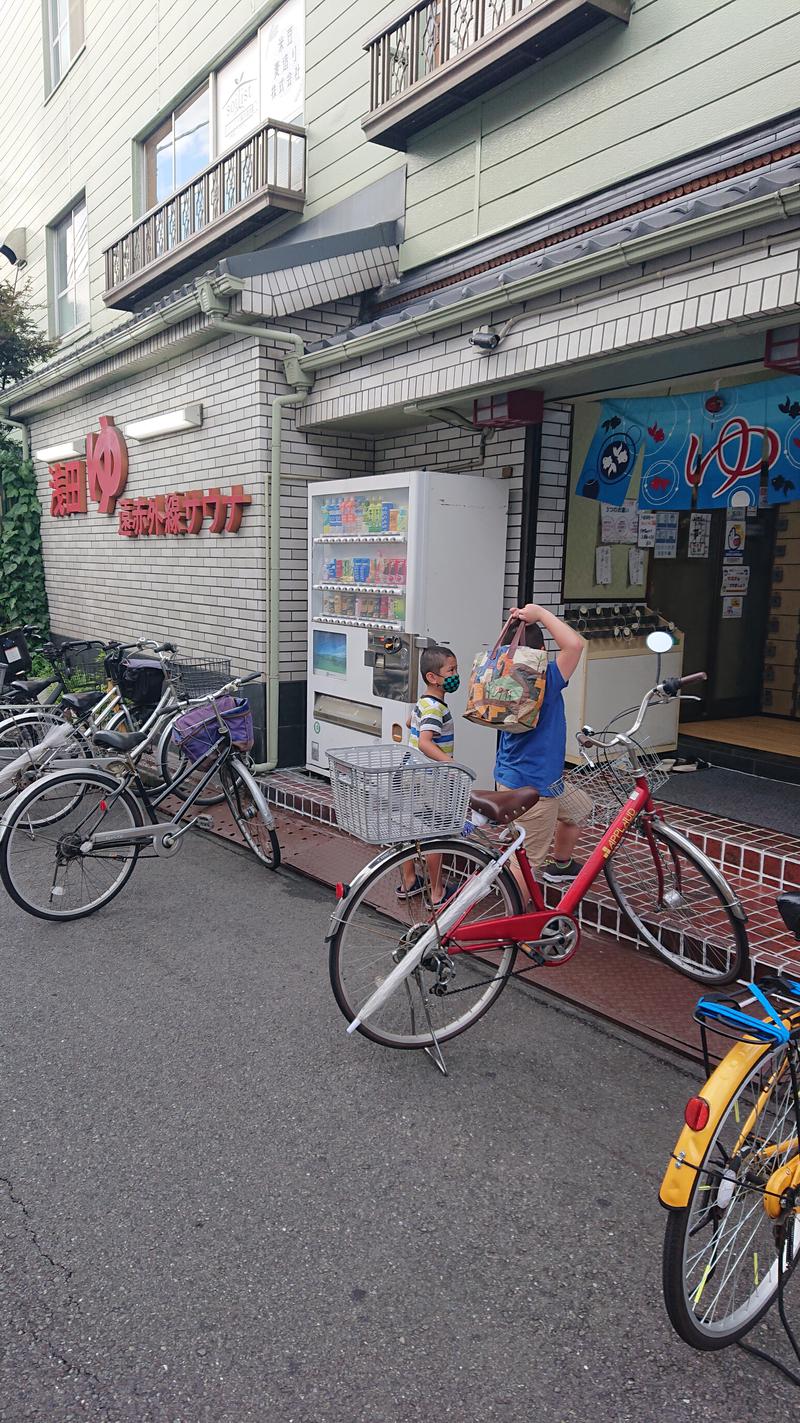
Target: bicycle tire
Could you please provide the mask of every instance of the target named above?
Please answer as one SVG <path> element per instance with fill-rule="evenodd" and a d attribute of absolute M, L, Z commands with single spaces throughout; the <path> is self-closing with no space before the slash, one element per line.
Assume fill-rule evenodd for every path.
<path fill-rule="evenodd" d="M 658 887 L 657 868 L 653 862 L 653 847 L 642 832 L 635 829 L 625 836 L 603 869 L 614 899 L 645 945 L 668 965 L 694 981 L 706 984 L 728 985 L 745 974 L 749 963 L 749 946 L 745 922 L 733 913 L 720 887 L 693 846 L 664 822 L 656 821 L 650 825 L 664 880 L 665 895 L 659 901 L 652 888 Z M 701 939 L 688 928 L 699 926 L 708 937 Z M 713 951 L 713 962 L 701 962 Z M 667 895 L 673 896 L 674 903 L 667 904 Z"/>
<path fill-rule="evenodd" d="M 246 781 L 235 764 L 228 762 L 221 772 L 221 782 L 225 799 L 241 835 L 248 847 L 267 868 L 275 870 L 280 866 L 281 860 L 280 844 L 273 823 L 265 819 Z"/>
<path fill-rule="evenodd" d="M 763 1208 L 763 1192 L 759 1195 L 756 1180 L 760 1176 L 762 1186 L 784 1157 L 778 1154 L 769 1158 L 769 1137 L 765 1133 L 767 1102 L 753 1123 L 759 1130 L 748 1133 L 753 1145 L 748 1151 L 747 1123 L 767 1077 L 781 1078 L 781 1061 L 785 1067 L 788 1048 L 767 1046 L 755 1064 L 750 1065 L 733 1089 L 696 1172 L 687 1206 L 668 1211 L 663 1253 L 662 1278 L 664 1300 L 669 1319 L 679 1336 L 694 1349 L 708 1353 L 735 1343 L 751 1330 L 771 1307 L 778 1290 L 778 1265 L 772 1233 L 773 1224 Z M 787 1243 L 789 1248 L 788 1275 L 800 1259 L 800 1219 L 795 1215 L 790 1221 Z M 728 1288 L 735 1308 L 729 1315 L 710 1313 Z M 780 1102 L 774 1114 L 774 1134 L 783 1137 L 787 1113 Z M 725 1233 L 732 1247 L 742 1250 L 741 1272 L 724 1247 Z M 710 1254 L 705 1260 L 702 1231 L 713 1225 Z M 786 1160 L 796 1151 L 797 1136 L 786 1150 Z M 762 1276 L 759 1267 L 771 1259 L 771 1268 Z M 742 1143 L 735 1155 L 727 1148 L 738 1140 Z M 784 1088 L 792 1089 L 789 1074 L 784 1072 Z M 794 1117 L 793 1099 L 789 1109 Z"/>
<path fill-rule="evenodd" d="M 51 905 L 57 893 L 59 903 L 67 903 L 65 884 L 56 885 L 60 845 L 67 836 L 76 837 L 98 829 L 100 823 L 118 806 L 125 812 L 120 818 L 131 828 L 144 824 L 139 804 L 120 781 L 108 772 L 76 768 L 45 776 L 21 793 L 9 808 L 0 837 L 0 879 L 12 900 L 27 913 L 46 920 L 65 921 L 86 917 L 107 904 L 121 891 L 135 868 L 141 846 L 132 844 L 127 855 L 113 854 L 95 857 L 95 863 L 103 862 L 117 866 L 116 879 L 89 903 L 56 910 Z M 58 793 L 64 793 L 69 809 L 40 829 L 37 823 L 36 801 L 49 798 L 54 805 Z M 42 882 L 44 869 L 33 868 L 33 846 L 36 842 L 40 846 L 42 867 L 55 863 L 49 898 L 37 887 L 37 899 L 28 885 L 30 880 Z M 85 880 L 89 857 L 73 853 L 67 863 L 76 865 Z M 83 816 L 74 826 L 64 823 L 72 813 Z M 27 858 L 32 874 L 25 874 L 26 842 Z M 92 788 L 100 795 L 96 802 L 92 800 Z"/>
<path fill-rule="evenodd" d="M 329 945 L 329 974 L 335 999 L 346 1020 L 352 1023 L 377 981 L 372 964 L 367 971 L 373 980 L 366 984 L 358 1002 L 352 1001 L 353 991 L 346 982 L 348 972 L 342 969 L 348 930 L 358 911 L 371 895 L 373 903 L 365 905 L 369 914 L 390 925 L 389 935 L 397 939 L 396 929 L 407 930 L 411 926 L 400 917 L 404 903 L 407 909 L 411 901 L 395 902 L 391 911 L 383 908 L 384 888 L 378 882 L 384 878 L 396 879 L 402 863 L 415 855 L 414 847 L 404 846 L 391 855 L 377 859 L 375 872 L 351 890 Z M 453 956 L 462 962 L 467 961 L 475 972 L 488 972 L 485 993 L 470 1005 L 469 993 L 464 994 L 465 1012 L 450 1025 L 434 1024 L 437 1040 L 443 1043 L 458 1036 L 482 1017 L 497 1000 L 507 983 L 515 962 L 518 944 L 509 942 L 498 964 L 482 964 L 478 970 L 475 955 Z M 475 873 L 497 857 L 488 849 L 474 842 L 445 838 L 424 843 L 424 856 L 442 854 L 444 877 L 448 874 L 446 858 L 448 854 L 473 863 Z M 430 1031 L 416 1032 L 412 1013 L 412 1033 L 395 1033 L 379 1027 L 371 1019 L 359 1024 L 358 1033 L 379 1045 L 406 1050 L 422 1048 L 430 1044 Z M 492 886 L 506 902 L 501 908 L 493 908 L 492 915 L 522 913 L 521 896 L 513 877 L 505 866 Z M 396 960 L 379 951 L 379 972 L 389 971 Z M 432 1001 L 429 1007 L 434 1009 L 446 1001 L 446 995 Z M 389 1001 L 390 1006 L 403 990 L 399 990 Z"/>
<path fill-rule="evenodd" d="M 20 716 L 4 720 L 0 725 L 0 783 L 2 779 L 3 760 L 26 752 L 31 754 L 31 764 L 20 772 L 9 786 L 0 784 L 0 805 L 10 805 L 19 793 L 48 773 L 48 759 L 38 763 L 35 759 L 36 748 L 50 731 L 68 726 L 69 734 L 58 746 L 53 748 L 50 759 L 61 760 L 73 758 L 90 759 L 94 753 L 94 748 L 81 727 L 64 721 L 61 716 L 43 717 L 39 713 L 23 712 Z M 49 815 L 35 821 L 33 828 L 39 828 L 52 822 L 65 812 L 62 806 L 57 816 Z"/>

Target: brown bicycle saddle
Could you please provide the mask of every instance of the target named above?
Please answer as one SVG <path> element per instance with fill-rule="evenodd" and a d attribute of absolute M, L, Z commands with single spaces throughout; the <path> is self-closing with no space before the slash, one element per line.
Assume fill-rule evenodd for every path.
<path fill-rule="evenodd" d="M 472 791 L 469 803 L 471 808 L 496 823 L 505 825 L 510 823 L 535 805 L 540 797 L 539 792 L 530 786 L 514 790 L 492 791 Z"/>

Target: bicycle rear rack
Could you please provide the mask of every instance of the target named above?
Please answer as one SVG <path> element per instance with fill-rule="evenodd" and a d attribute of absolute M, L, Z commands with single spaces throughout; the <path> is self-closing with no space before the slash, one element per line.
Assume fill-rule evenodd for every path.
<path fill-rule="evenodd" d="M 745 993 L 737 997 L 723 994 L 705 995 L 699 999 L 693 1015 L 701 1030 L 701 1038 L 706 1076 L 710 1075 L 712 1067 L 708 1044 L 708 1031 L 732 1040 L 761 1042 L 780 1046 L 800 1037 L 800 982 L 779 973 L 765 975 L 759 984 L 752 982 L 746 986 Z M 767 1016 L 759 1016 L 759 1009 Z M 778 1002 L 778 1007 L 768 995 Z"/>

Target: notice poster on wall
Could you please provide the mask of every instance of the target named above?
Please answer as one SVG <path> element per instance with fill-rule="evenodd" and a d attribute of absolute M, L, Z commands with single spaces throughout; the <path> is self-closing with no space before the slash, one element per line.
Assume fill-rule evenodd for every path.
<path fill-rule="evenodd" d="M 261 104 L 262 120 L 271 119 L 283 122 L 302 122 L 304 106 L 304 7 L 300 0 L 287 0 L 267 20 L 260 31 L 261 51 Z"/>
<path fill-rule="evenodd" d="M 724 620 L 731 619 L 741 618 L 743 614 L 743 597 L 740 595 L 725 596 L 722 601 L 722 616 Z"/>
<path fill-rule="evenodd" d="M 678 511 L 659 511 L 656 516 L 656 528 L 654 550 L 654 558 L 659 559 L 675 559 L 677 554 L 678 516 Z"/>
<path fill-rule="evenodd" d="M 711 525 L 711 513 L 692 513 L 690 518 L 687 553 L 689 558 L 707 558 L 709 553 Z"/>
<path fill-rule="evenodd" d="M 724 561 L 729 562 L 740 562 L 743 558 L 747 530 L 746 523 L 746 517 L 739 511 L 728 511 L 726 519 L 724 553 Z"/>
<path fill-rule="evenodd" d="M 629 549 L 628 564 L 628 580 L 629 586 L 634 587 L 643 585 L 645 580 L 645 550 L 635 546 Z"/>
<path fill-rule="evenodd" d="M 612 581 L 612 570 L 611 547 L 607 545 L 602 545 L 597 547 L 596 552 L 596 561 L 595 584 L 601 586 L 606 585 L 610 585 Z"/>
<path fill-rule="evenodd" d="M 655 548 L 657 513 L 645 510 L 638 513 L 638 520 L 637 543 L 639 548 Z"/>
<path fill-rule="evenodd" d="M 625 500 L 620 507 L 605 503 L 601 503 L 601 539 L 603 544 L 636 544 L 638 535 L 638 512 L 635 500 Z"/>
<path fill-rule="evenodd" d="M 736 594 L 746 595 L 749 586 L 750 568 L 743 565 L 725 565 L 722 574 L 721 595 Z"/>

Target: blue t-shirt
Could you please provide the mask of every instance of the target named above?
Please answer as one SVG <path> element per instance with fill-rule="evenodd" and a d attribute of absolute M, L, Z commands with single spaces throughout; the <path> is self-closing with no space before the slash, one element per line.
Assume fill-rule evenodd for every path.
<path fill-rule="evenodd" d="M 553 659 L 547 666 L 544 698 L 536 727 L 526 733 L 501 733 L 494 774 L 496 782 L 514 790 L 528 785 L 535 788 L 544 796 L 563 774 L 566 745 L 566 718 L 562 693 L 567 683 Z"/>

